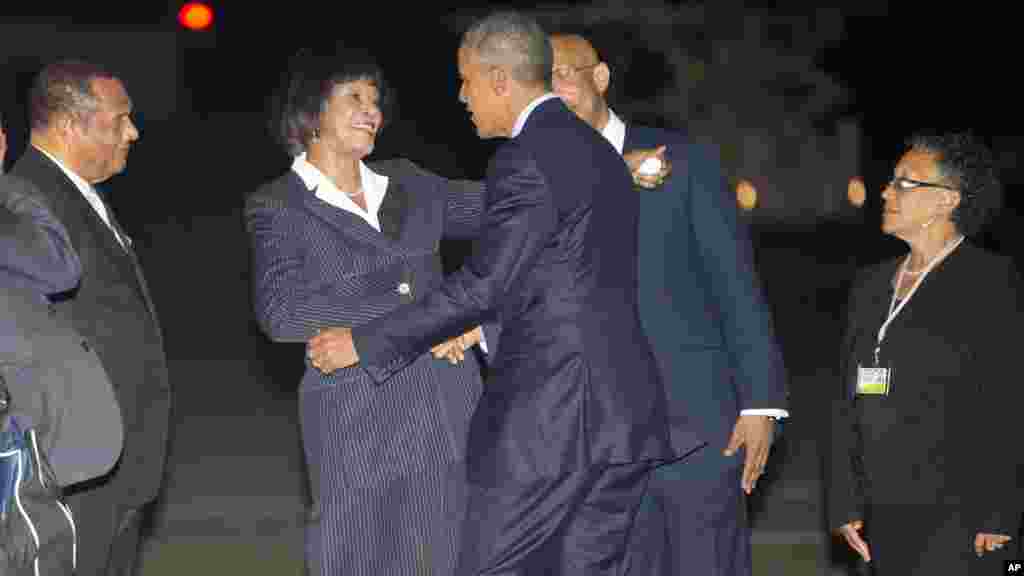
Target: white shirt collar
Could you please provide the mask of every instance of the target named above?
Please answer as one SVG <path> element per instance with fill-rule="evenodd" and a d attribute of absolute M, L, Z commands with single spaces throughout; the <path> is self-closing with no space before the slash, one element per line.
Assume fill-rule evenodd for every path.
<path fill-rule="evenodd" d="M 291 167 L 303 182 L 307 189 L 314 191 L 317 197 L 327 203 L 347 211 L 361 218 L 377 231 L 382 231 L 379 219 L 379 210 L 385 196 L 389 179 L 387 176 L 378 174 L 369 169 L 363 161 L 359 162 L 361 182 L 367 207 L 366 211 L 362 210 L 346 193 L 338 189 L 332 181 L 307 160 L 306 154 L 302 153 L 295 158 Z"/>
<path fill-rule="evenodd" d="M 515 123 L 510 137 L 514 138 L 518 136 L 522 130 L 530 114 L 541 104 L 546 101 L 558 97 L 553 93 L 550 92 L 538 97 L 529 103 L 520 113 Z"/>
<path fill-rule="evenodd" d="M 64 174 L 68 177 L 94 210 L 113 233 L 118 242 L 123 246 L 125 241 L 121 237 L 114 229 L 104 203 L 95 189 L 92 185 L 68 167 L 59 159 L 44 149 L 33 144 L 33 147 L 56 164 Z"/>
<path fill-rule="evenodd" d="M 613 146 L 620 155 L 623 153 L 626 128 L 625 123 L 609 108 L 609 117 L 607 122 L 601 133 Z"/>

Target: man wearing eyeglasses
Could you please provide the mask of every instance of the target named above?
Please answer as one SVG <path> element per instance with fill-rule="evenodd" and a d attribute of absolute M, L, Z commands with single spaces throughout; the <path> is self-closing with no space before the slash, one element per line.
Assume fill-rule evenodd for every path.
<path fill-rule="evenodd" d="M 660 147 L 673 170 L 660 191 L 641 194 L 638 266 L 641 321 L 650 339 L 668 392 L 670 419 L 693 422 L 711 444 L 683 460 L 655 470 L 631 535 L 628 574 L 675 574 L 727 575 L 750 574 L 750 543 L 743 493 L 750 494 L 764 469 L 774 432 L 774 419 L 788 416 L 782 357 L 774 341 L 769 315 L 756 279 L 748 230 L 737 221 L 735 205 L 727 192 L 717 156 L 707 148 L 688 142 L 684 134 L 624 123 L 609 107 L 606 98 L 612 72 L 587 39 L 576 35 L 553 35 L 554 54 L 553 89 L 579 117 L 605 136 L 620 153 Z"/>

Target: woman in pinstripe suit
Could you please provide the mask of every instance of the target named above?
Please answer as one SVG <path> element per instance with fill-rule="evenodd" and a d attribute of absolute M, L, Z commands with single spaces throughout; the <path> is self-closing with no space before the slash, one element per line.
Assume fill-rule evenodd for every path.
<path fill-rule="evenodd" d="M 274 341 L 303 341 L 333 326 L 353 326 L 373 319 L 428 293 L 442 278 L 438 248 L 441 237 L 475 237 L 482 222 L 484 191 L 480 183 L 447 181 L 402 159 L 365 164 L 386 115 L 387 90 L 377 66 L 365 54 L 331 52 L 324 54 L 303 51 L 293 61 L 279 129 L 285 147 L 295 159 L 291 170 L 249 196 L 244 214 L 251 239 L 255 312 L 262 330 Z M 307 562 L 315 575 L 452 575 L 464 498 L 462 461 L 468 422 L 482 388 L 479 369 L 472 353 L 460 363 L 437 360 L 428 354 L 379 387 L 358 366 L 324 374 L 308 363 L 299 389 L 303 440 L 320 521 L 307 529 Z M 459 342 L 476 342 L 481 333 L 478 327 Z"/>

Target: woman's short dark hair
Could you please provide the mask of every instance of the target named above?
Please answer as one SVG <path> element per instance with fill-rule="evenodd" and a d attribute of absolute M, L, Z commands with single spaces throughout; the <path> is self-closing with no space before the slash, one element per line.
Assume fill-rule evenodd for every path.
<path fill-rule="evenodd" d="M 952 214 L 952 219 L 960 232 L 966 236 L 975 236 L 996 214 L 1002 205 L 1002 190 L 996 161 L 990 149 L 980 139 L 970 132 L 951 132 L 947 133 L 917 133 L 907 141 L 908 148 L 935 154 L 940 176 L 959 189 L 961 198 L 959 204 Z"/>
<path fill-rule="evenodd" d="M 340 84 L 363 79 L 373 82 L 378 89 L 384 125 L 389 121 L 393 100 L 379 65 L 369 52 L 364 50 L 337 46 L 302 49 L 290 59 L 283 90 L 279 95 L 273 122 L 276 126 L 275 133 L 286 152 L 293 157 L 303 153 L 312 139 L 319 122 L 320 114 L 324 112 L 334 87 Z"/>

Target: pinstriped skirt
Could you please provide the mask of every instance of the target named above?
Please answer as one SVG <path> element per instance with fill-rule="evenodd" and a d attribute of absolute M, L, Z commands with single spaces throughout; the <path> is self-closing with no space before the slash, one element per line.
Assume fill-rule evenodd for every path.
<path fill-rule="evenodd" d="M 466 503 L 464 453 L 469 420 L 482 388 L 479 368 L 470 354 L 458 367 L 425 355 L 385 383 L 376 386 L 359 367 L 339 370 L 327 378 L 308 368 L 300 390 L 304 450 L 310 470 L 311 493 L 319 496 L 320 522 L 306 533 L 310 542 L 319 543 L 319 558 L 306 560 L 311 565 L 318 559 L 323 576 L 361 575 L 386 576 L 449 576 L 454 573 L 458 549 L 458 537 Z M 314 546 L 307 548 L 307 554 L 317 554 Z"/>

